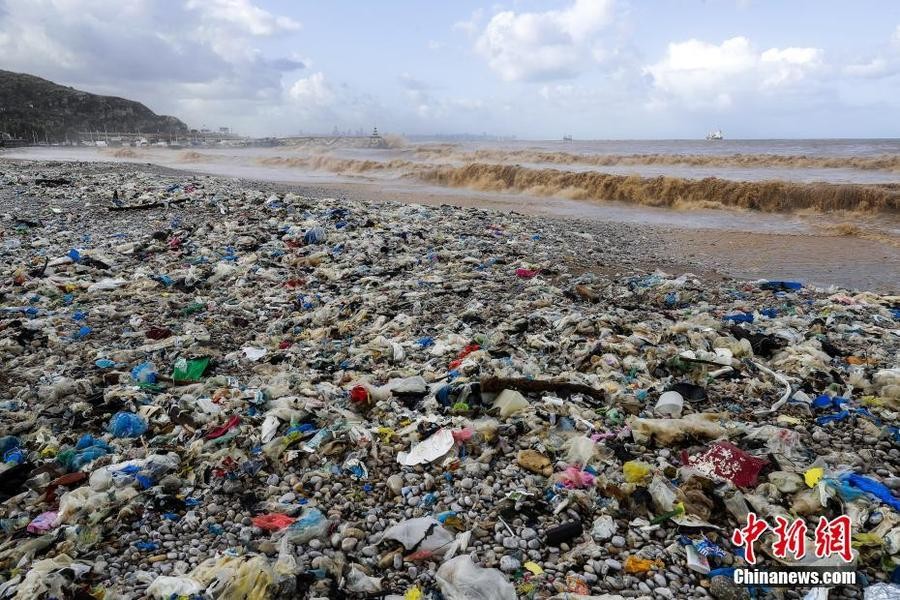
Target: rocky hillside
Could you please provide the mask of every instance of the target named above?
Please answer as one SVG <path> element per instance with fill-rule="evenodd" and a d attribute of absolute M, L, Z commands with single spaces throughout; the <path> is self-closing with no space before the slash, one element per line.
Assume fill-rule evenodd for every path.
<path fill-rule="evenodd" d="M 166 132 L 171 133 L 187 131 L 187 126 L 177 118 L 156 114 L 141 103 L 117 97 L 97 95 L 59 85 L 39 77 L 0 70 L 0 133 L 4 132 L 30 140 L 36 135 L 39 140 L 60 141 L 68 137 L 73 140 L 78 131 Z"/>

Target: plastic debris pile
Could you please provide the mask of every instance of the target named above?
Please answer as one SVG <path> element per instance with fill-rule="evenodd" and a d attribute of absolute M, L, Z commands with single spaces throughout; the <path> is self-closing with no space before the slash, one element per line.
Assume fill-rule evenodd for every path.
<path fill-rule="evenodd" d="M 585 272 L 572 262 L 614 242 L 540 220 L 479 210 L 310 198 L 215 178 L 186 179 L 137 169 L 1 163 L 0 263 L 0 598 L 324 598 L 372 596 L 457 599 L 578 597 L 737 598 L 774 591 L 735 587 L 729 573 L 748 559 L 731 534 L 749 515 L 805 519 L 811 535 L 820 519 L 848 515 L 852 523 L 852 566 L 868 593 L 896 597 L 900 575 L 900 491 L 897 412 L 900 407 L 900 297 L 807 288 L 791 282 L 716 281 L 657 273 L 618 277 Z M 756 544 L 757 567 L 770 568 L 798 562 L 774 555 L 768 532 Z M 831 598 L 862 597 L 859 589 L 833 589 Z M 823 564 L 810 552 L 801 564 Z"/>

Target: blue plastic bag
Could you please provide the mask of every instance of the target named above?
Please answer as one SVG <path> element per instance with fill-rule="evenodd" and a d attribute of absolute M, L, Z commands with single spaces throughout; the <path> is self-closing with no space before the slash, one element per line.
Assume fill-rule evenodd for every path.
<path fill-rule="evenodd" d="M 0 438 L 0 454 L 4 454 L 9 451 L 19 447 L 21 443 L 17 437 L 13 436 L 4 436 Z"/>
<path fill-rule="evenodd" d="M 326 534 L 329 528 L 329 522 L 321 511 L 315 508 L 307 508 L 300 516 L 288 529 L 288 534 L 292 543 L 299 544 L 304 544 L 313 539 L 321 538 Z"/>
<path fill-rule="evenodd" d="M 326 232 L 323 228 L 319 227 L 315 227 L 305 232 L 304 237 L 304 243 L 307 245 L 312 245 L 321 243 L 325 241 L 327 236 Z"/>
<path fill-rule="evenodd" d="M 158 371 L 154 364 L 150 362 L 144 362 L 132 368 L 131 373 L 132 378 L 139 383 L 154 384 L 157 379 Z"/>
<path fill-rule="evenodd" d="M 20 447 L 10 449 L 3 454 L 3 463 L 21 464 L 27 460 L 27 456 Z"/>
<path fill-rule="evenodd" d="M 883 502 L 895 510 L 900 511 L 900 499 L 893 495 L 889 488 L 877 481 L 854 473 L 850 473 L 842 478 L 850 485 L 871 495 L 876 497 Z"/>
<path fill-rule="evenodd" d="M 861 491 L 853 487 L 843 480 L 832 478 L 826 478 L 822 480 L 829 487 L 833 489 L 844 502 L 851 502 L 860 498 L 864 495 Z"/>
<path fill-rule="evenodd" d="M 843 404 L 849 404 L 851 400 L 841 397 L 833 397 L 823 394 L 816 397 L 813 402 L 813 406 L 818 409 L 823 409 L 832 407 L 839 408 Z"/>
<path fill-rule="evenodd" d="M 119 412 L 112 417 L 107 429 L 114 437 L 128 437 L 132 438 L 141 436 L 147 429 L 147 424 L 138 414 L 123 412 Z"/>
<path fill-rule="evenodd" d="M 102 440 L 97 439 L 89 434 L 84 434 L 77 443 L 74 449 L 63 451 L 57 457 L 57 461 L 69 471 L 73 471 L 78 470 L 92 461 L 105 455 L 109 454 L 112 450 L 108 444 Z"/>
<path fill-rule="evenodd" d="M 723 320 L 728 321 L 735 323 L 754 323 L 754 318 L 753 314 L 740 312 L 738 313 L 731 314 L 723 317 Z"/>
<path fill-rule="evenodd" d="M 819 425 L 824 425 L 833 422 L 841 421 L 849 417 L 849 411 L 843 410 L 836 413 L 816 418 L 816 423 Z"/>

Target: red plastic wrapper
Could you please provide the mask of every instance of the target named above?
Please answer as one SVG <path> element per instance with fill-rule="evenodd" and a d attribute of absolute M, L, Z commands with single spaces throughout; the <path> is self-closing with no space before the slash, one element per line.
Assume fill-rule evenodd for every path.
<path fill-rule="evenodd" d="M 468 355 L 480 349 L 479 344 L 473 343 L 468 345 L 458 354 L 457 358 L 449 363 L 449 369 L 453 369 L 457 368 Z"/>
<path fill-rule="evenodd" d="M 231 416 L 224 425 L 214 428 L 205 435 L 206 439 L 215 439 L 221 437 L 240 423 L 241 419 L 239 415 Z"/>
<path fill-rule="evenodd" d="M 740 487 L 755 487 L 760 470 L 769 463 L 766 459 L 755 457 L 728 442 L 722 441 L 713 444 L 704 452 L 694 457 L 688 457 L 686 452 L 682 451 L 682 462 L 703 474 L 728 480 Z"/>
<path fill-rule="evenodd" d="M 267 531 L 278 531 L 287 527 L 294 523 L 295 518 L 279 513 L 268 513 L 270 514 L 261 515 L 254 517 L 252 520 L 253 525 Z"/>
<path fill-rule="evenodd" d="M 350 391 L 350 399 L 354 404 L 367 405 L 371 403 L 371 397 L 367 388 L 362 385 L 355 385 Z"/>
<path fill-rule="evenodd" d="M 533 278 L 539 274 L 539 270 L 535 270 L 522 268 L 518 268 L 515 272 L 516 276 L 520 278 L 527 279 Z"/>

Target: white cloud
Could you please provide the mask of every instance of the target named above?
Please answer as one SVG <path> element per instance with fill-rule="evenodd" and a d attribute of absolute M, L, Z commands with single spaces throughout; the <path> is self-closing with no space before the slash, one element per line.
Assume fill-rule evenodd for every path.
<path fill-rule="evenodd" d="M 669 44 L 662 60 L 644 68 L 644 73 L 651 78 L 654 92 L 653 105 L 662 106 L 673 100 L 683 103 L 690 108 L 727 107 L 732 105 L 738 97 L 748 94 L 772 92 L 792 86 L 805 80 L 824 67 L 824 51 L 817 48 L 771 48 L 761 52 L 754 48 L 749 39 L 740 36 L 728 39 L 718 45 L 694 39 Z"/>
<path fill-rule="evenodd" d="M 538 13 L 520 13 L 505 11 L 495 14 L 487 24 L 476 43 L 476 51 L 487 60 L 489 66 L 504 80 L 547 80 L 568 78 L 577 75 L 593 57 L 603 55 L 596 35 L 612 21 L 613 0 L 575 0 L 573 4 L 564 10 L 555 10 Z"/>
<path fill-rule="evenodd" d="M 258 7 L 248 0 L 187 0 L 186 9 L 198 11 L 205 21 L 228 25 L 232 27 L 246 31 L 255 36 L 267 36 L 282 32 L 295 31 L 301 28 L 300 23 L 288 17 L 274 15 L 267 11 Z"/>
<path fill-rule="evenodd" d="M 892 71 L 891 66 L 885 58 L 881 57 L 875 57 L 867 62 L 847 65 L 843 68 L 843 73 L 849 77 L 870 78 L 877 78 L 888 74 Z"/>
<path fill-rule="evenodd" d="M 775 87 L 799 82 L 812 72 L 823 66 L 824 50 L 816 48 L 806 48 L 790 47 L 783 49 L 772 48 L 763 52 L 760 57 L 761 71 L 764 76 L 763 83 L 764 87 Z"/>
<path fill-rule="evenodd" d="M 324 107 L 328 106 L 334 102 L 336 96 L 334 90 L 322 72 L 317 72 L 308 77 L 299 79 L 292 84 L 288 93 L 290 98 L 307 106 Z"/>
<path fill-rule="evenodd" d="M 878 53 L 871 58 L 846 65 L 842 71 L 844 75 L 852 78 L 875 79 L 892 76 L 900 72 L 900 25 L 898 25 L 892 33 L 890 40 L 878 49 Z"/>

